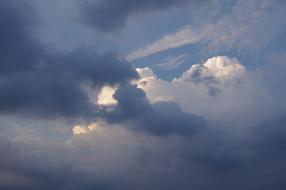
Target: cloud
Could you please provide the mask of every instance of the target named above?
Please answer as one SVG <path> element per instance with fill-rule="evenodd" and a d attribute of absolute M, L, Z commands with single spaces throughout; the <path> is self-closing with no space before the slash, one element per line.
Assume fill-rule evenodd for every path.
<path fill-rule="evenodd" d="M 169 146 L 173 143 L 177 144 L 176 138 L 168 138 L 169 140 L 161 140 L 156 138 L 138 134 L 134 135 L 124 127 L 117 124 L 113 125 L 109 125 L 105 123 L 96 123 L 97 127 L 92 129 L 89 133 L 74 136 L 63 143 L 42 139 L 35 135 L 32 135 L 20 138 L 6 140 L 1 136 L 0 149 L 2 153 L 0 157 L 1 165 L 1 173 L 6 173 L 15 176 L 26 176 L 23 179 L 18 177 L 10 183 L 9 181 L 0 184 L 0 187 L 16 190 L 21 188 L 30 189 L 48 189 L 52 188 L 58 190 L 69 189 L 73 190 L 84 189 L 115 189 L 121 187 L 125 187 L 124 189 L 134 188 L 140 184 L 144 185 L 144 170 L 151 170 L 161 172 L 161 167 L 165 166 L 169 167 L 167 163 L 169 158 L 165 159 L 159 154 L 165 154 L 164 151 L 174 151 Z M 148 152 L 154 152 L 158 156 L 163 158 L 158 162 L 155 155 L 143 155 Z M 0 175 L 0 181 L 7 177 Z M 133 174 L 138 171 L 140 175 L 136 176 Z M 145 169 L 141 167 L 144 162 Z"/>
<path fill-rule="evenodd" d="M 168 58 L 169 59 L 164 62 L 157 65 L 159 66 L 159 67 L 165 70 L 171 70 L 175 69 L 181 65 L 186 60 L 189 55 L 187 54 L 180 54 L 180 55 Z"/>
<path fill-rule="evenodd" d="M 239 121 L 241 125 L 244 121 L 249 126 L 251 122 L 260 120 L 262 118 L 271 118 L 272 114 L 276 114 L 281 111 L 276 110 L 274 104 L 275 100 L 273 96 L 272 91 L 264 81 L 264 73 L 259 69 L 251 71 L 247 70 L 237 59 L 224 56 L 216 56 L 208 59 L 205 63 L 195 64 L 188 70 L 179 77 L 170 82 L 158 78 L 149 68 L 137 69 L 141 78 L 137 83 L 138 87 L 145 91 L 149 100 L 154 103 L 160 101 L 172 101 L 176 102 L 182 107 L 184 111 L 200 115 L 209 120 L 221 122 L 234 121 Z M 274 111 L 269 113 L 269 109 Z"/>
<path fill-rule="evenodd" d="M 127 59 L 131 61 L 134 60 L 141 58 L 160 52 L 170 49 L 175 48 L 194 43 L 198 42 L 201 38 L 197 35 L 193 34 L 193 30 L 189 27 L 186 27 L 178 31 L 173 34 L 169 34 L 164 36 L 160 39 L 159 40 L 147 45 L 143 48 L 138 49 L 130 53 L 127 57 Z"/>
<path fill-rule="evenodd" d="M 130 0 L 123 0 L 119 2 L 115 0 L 101 0 L 97 1 L 93 0 L 84 1 L 82 5 L 82 17 L 86 24 L 100 31 L 107 32 L 112 32 L 117 31 L 125 26 L 127 21 L 130 16 L 147 11 L 160 10 L 168 8 L 172 6 L 176 6 L 180 5 L 189 1 L 190 0 L 146 0 L 141 2 Z"/>
<path fill-rule="evenodd" d="M 238 190 L 242 188 L 247 190 L 275 188 L 281 190 L 285 187 L 284 175 L 285 171 L 285 140 L 283 140 L 285 120 L 283 116 L 239 132 L 232 130 L 217 130 L 212 126 L 201 131 L 191 138 L 182 138 L 178 136 L 164 136 L 164 138 L 143 133 L 134 133 L 123 125 L 117 124 L 110 124 L 103 122 L 97 122 L 91 126 L 88 132 L 70 137 L 63 143 L 43 139 L 35 134 L 18 138 L 12 138 L 6 139 L 1 136 L 0 141 L 0 149 L 2 153 L 0 157 L 1 169 L 0 182 L 5 179 L 5 183 L 0 183 L 0 187 L 13 190 L 26 189 L 48 189 L 63 190 L 116 189 L 123 188 L 128 190 L 137 188 L 142 189 L 165 189 L 170 190 L 176 187 L 183 189 L 191 187 L 196 190 L 219 188 L 224 190 L 231 187 Z M 7 126 L 8 131 L 11 126 Z M 267 181 L 264 180 L 267 175 Z"/>
<path fill-rule="evenodd" d="M 110 86 L 107 86 L 103 87 L 100 91 L 100 92 L 98 96 L 97 104 L 99 105 L 106 106 L 112 106 L 117 104 L 117 100 L 114 99 L 113 96 L 116 90 L 116 88 L 108 87 Z"/>
<path fill-rule="evenodd" d="M 165 190 L 182 189 L 205 190 L 217 189 L 226 190 L 265 190 L 269 189 L 284 190 L 286 186 L 285 179 L 286 164 L 285 139 L 286 132 L 285 81 L 285 52 L 274 54 L 263 67 L 250 69 L 237 59 L 224 56 L 213 57 L 192 66 L 179 77 L 170 82 L 160 79 L 148 68 L 134 69 L 128 62 L 113 53 L 99 53 L 87 47 L 76 48 L 67 52 L 58 52 L 43 45 L 37 39 L 38 15 L 32 11 L 31 1 L 1 0 L 0 5 L 0 131 L 0 189 L 11 190 L 116 190 L 120 189 L 133 190 Z M 137 8 L 131 8 L 134 12 L 127 15 L 136 14 Z M 141 1 L 147 11 L 145 3 L 150 1 Z"/>
<path fill-rule="evenodd" d="M 0 23 L 0 63 L 1 68 L 0 75 L 0 102 L 1 104 L 0 113 L 5 114 L 9 113 L 16 114 L 26 114 L 39 117 L 91 117 L 97 108 L 92 104 L 83 88 L 84 85 L 90 85 L 95 88 L 99 88 L 105 85 L 112 85 L 138 77 L 130 64 L 114 53 L 99 53 L 89 48 L 84 47 L 76 48 L 69 52 L 65 53 L 59 53 L 52 51 L 40 43 L 34 35 L 37 22 L 33 20 L 38 16 L 33 11 L 33 6 L 26 1 L 19 3 L 15 1 L 1 1 L 0 11 L 1 16 Z"/>
<path fill-rule="evenodd" d="M 246 70 L 244 66 L 240 64 L 238 60 L 233 58 L 229 58 L 225 56 L 217 56 L 219 57 L 214 57 L 207 60 L 206 62 L 207 63 L 191 65 L 193 66 L 188 70 L 182 74 L 182 76 L 177 80 L 186 81 L 191 81 L 198 82 L 206 80 L 213 78 L 214 80 L 218 80 L 223 81 L 229 79 L 237 79 L 241 78 L 246 74 Z"/>
<path fill-rule="evenodd" d="M 246 52 L 247 51 L 253 52 L 258 51 L 266 47 L 273 39 L 277 38 L 281 34 L 280 31 L 285 26 L 285 22 L 283 19 L 284 10 L 286 5 L 285 2 L 280 1 L 262 0 L 264 1 L 252 0 L 246 2 L 242 0 L 237 0 L 231 8 L 231 12 L 221 15 L 218 20 L 213 21 L 206 23 L 206 27 L 209 31 L 205 37 L 203 44 L 207 44 L 207 49 L 211 51 L 217 52 L 222 49 L 228 51 L 235 50 L 242 51 Z M 272 26 L 266 28 L 264 26 Z"/>
<path fill-rule="evenodd" d="M 274 39 L 281 35 L 281 29 L 285 27 L 284 15 L 285 3 L 281 1 L 262 0 L 262 2 L 257 0 L 251 0 L 246 2 L 242 0 L 236 0 L 229 8 L 230 11 L 226 11 L 222 9 L 214 15 L 203 15 L 203 18 L 199 18 L 199 22 L 195 22 L 184 26 L 175 33 L 165 34 L 164 36 L 157 40 L 131 52 L 127 56 L 128 60 L 134 60 L 146 57 L 167 50 L 193 44 L 200 44 L 203 51 L 210 52 L 222 52 L 235 50 L 238 51 L 249 52 L 247 53 L 258 51 L 264 48 Z M 213 1 L 208 4 L 208 6 L 213 7 L 218 3 L 228 7 L 229 5 L 227 1 Z M 272 27 L 265 28 L 266 25 Z"/>
<path fill-rule="evenodd" d="M 17 2 L 14 0 L 8 2 L 6 1 L 1 1 L 1 16 L 0 23 L 1 27 L 0 36 L 1 45 L 0 43 L 1 70 L 1 74 L 9 74 L 15 71 L 26 71 L 33 68 L 39 58 L 43 56 L 44 52 L 43 48 L 33 37 L 30 31 L 35 27 L 38 22 L 35 16 L 34 18 L 35 11 L 31 5 L 27 1 Z"/>
<path fill-rule="evenodd" d="M 105 114 L 105 118 L 112 123 L 124 123 L 128 126 L 130 126 L 130 130 L 147 132 L 154 135 L 162 136 L 166 136 L 172 134 L 177 134 L 187 136 L 191 136 L 197 133 L 198 131 L 203 129 L 206 124 L 205 120 L 201 117 L 186 113 L 181 110 L 180 106 L 173 102 L 158 102 L 154 104 L 150 104 L 144 92 L 136 87 L 128 84 L 129 85 L 121 85 L 117 91 L 115 92 L 114 97 L 118 102 L 117 106 L 114 107 L 114 111 Z"/>

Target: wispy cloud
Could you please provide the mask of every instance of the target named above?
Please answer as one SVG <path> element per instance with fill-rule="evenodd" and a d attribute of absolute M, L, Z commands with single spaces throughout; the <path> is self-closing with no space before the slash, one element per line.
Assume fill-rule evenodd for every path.
<path fill-rule="evenodd" d="M 128 54 L 127 59 L 131 61 L 142 58 L 164 51 L 174 48 L 178 48 L 186 45 L 199 43 L 203 44 L 203 50 L 213 52 L 217 52 L 223 50 L 229 51 L 230 50 L 239 50 L 243 49 L 249 51 L 256 51 L 266 46 L 273 38 L 277 37 L 281 29 L 285 24 L 284 18 L 283 16 L 286 5 L 284 2 L 265 0 L 261 1 L 255 0 L 251 0 L 246 2 L 242 0 L 237 0 L 230 10 L 230 12 L 218 14 L 216 19 L 202 19 L 200 23 L 186 25 L 174 33 L 167 34 L 155 41 L 146 45 L 143 47 L 135 50 Z M 271 27 L 265 28 L 266 25 Z"/>
<path fill-rule="evenodd" d="M 159 64 L 158 66 L 165 70 L 172 70 L 178 67 L 186 60 L 189 55 L 185 53 L 186 54 L 182 54 L 175 56 L 173 56 L 164 62 Z"/>
<path fill-rule="evenodd" d="M 130 53 L 126 58 L 130 61 L 145 57 L 150 55 L 164 51 L 170 49 L 175 48 L 194 43 L 198 42 L 201 38 L 200 35 L 195 34 L 191 27 L 187 26 L 182 29 L 181 29 L 174 33 L 165 35 L 160 39 L 149 44 L 142 48 L 140 48 Z"/>

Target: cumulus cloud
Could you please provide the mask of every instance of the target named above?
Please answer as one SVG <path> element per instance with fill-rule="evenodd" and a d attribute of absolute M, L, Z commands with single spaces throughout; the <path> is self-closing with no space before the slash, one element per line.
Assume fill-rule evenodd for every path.
<path fill-rule="evenodd" d="M 104 86 L 100 91 L 98 97 L 97 104 L 100 105 L 105 106 L 109 106 L 116 105 L 117 104 L 117 100 L 114 99 L 113 96 L 117 88 L 112 87 L 108 86 Z"/>
<path fill-rule="evenodd" d="M 214 57 L 207 60 L 206 63 L 192 65 L 190 69 L 183 73 L 181 77 L 177 80 L 186 81 L 197 81 L 199 82 L 203 80 L 211 79 L 223 81 L 227 79 L 237 79 L 242 78 L 244 74 L 245 75 L 246 71 L 245 67 L 239 63 L 237 59 L 231 58 L 229 58 L 225 56 L 217 56 L 219 57 Z"/>
<path fill-rule="evenodd" d="M 175 101 L 182 107 L 184 111 L 197 114 L 211 120 L 220 120 L 224 122 L 231 120 L 235 120 L 241 123 L 244 122 L 257 121 L 259 118 L 270 117 L 275 111 L 269 114 L 269 109 L 274 110 L 272 91 L 264 83 L 263 74 L 261 70 L 248 71 L 237 59 L 223 56 L 219 56 L 208 59 L 205 63 L 192 65 L 190 69 L 185 72 L 179 77 L 170 82 L 159 79 L 149 68 L 137 69 L 138 72 L 141 78 L 137 83 L 138 87 L 144 90 L 151 102 L 166 101 Z"/>
<path fill-rule="evenodd" d="M 206 126 L 205 120 L 201 117 L 193 115 L 192 114 L 183 112 L 179 105 L 173 102 L 158 102 L 154 104 L 150 104 L 144 92 L 136 87 L 129 84 L 125 84 L 120 86 L 118 90 L 115 92 L 114 97 L 118 102 L 113 111 L 105 114 L 102 116 L 112 123 L 123 123 L 132 130 L 137 131 L 141 131 L 160 136 L 166 136 L 172 134 L 177 134 L 187 136 L 191 136 L 195 134 Z"/>

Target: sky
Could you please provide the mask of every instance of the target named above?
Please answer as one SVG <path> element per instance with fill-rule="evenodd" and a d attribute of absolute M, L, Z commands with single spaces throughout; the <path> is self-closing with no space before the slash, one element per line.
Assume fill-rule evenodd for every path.
<path fill-rule="evenodd" d="M 286 43 L 286 2 L 281 0 L 62 0 L 0 0 L 0 190 L 156 190 L 230 190 L 285 190 L 286 160 Z"/>

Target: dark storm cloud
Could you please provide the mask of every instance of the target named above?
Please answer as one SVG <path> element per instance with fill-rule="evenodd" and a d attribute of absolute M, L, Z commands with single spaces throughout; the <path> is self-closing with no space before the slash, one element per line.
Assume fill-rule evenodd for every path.
<path fill-rule="evenodd" d="M 94 176 L 90 179 L 89 173 L 77 171 L 76 172 L 73 163 L 68 158 L 64 158 L 63 154 L 68 153 L 61 145 L 57 144 L 45 146 L 45 147 L 40 143 L 39 147 L 35 146 L 24 146 L 19 143 L 10 141 L 0 137 L 0 149 L 1 153 L 0 158 L 0 189 L 11 190 L 48 190 L 52 189 L 57 190 L 110 190 L 113 186 L 113 179 L 107 180 L 109 181 Z"/>
<path fill-rule="evenodd" d="M 109 114 L 107 114 L 107 118 L 112 122 L 131 122 L 131 130 L 142 130 L 158 136 L 165 136 L 173 133 L 182 135 L 186 136 L 190 136 L 194 134 L 203 129 L 207 122 L 201 117 L 193 115 L 192 114 L 183 112 L 179 105 L 173 102 L 159 102 L 154 104 L 150 104 L 144 92 L 133 85 L 121 85 L 113 97 L 118 101 L 118 104 L 113 112 Z"/>
<path fill-rule="evenodd" d="M 140 13 L 144 11 L 148 11 L 165 9 L 170 7 L 179 5 L 187 2 L 191 0 L 140 0 L 142 1 L 134 0 L 88 0 L 84 2 L 82 8 L 82 13 L 83 19 L 87 25 L 93 27 L 97 30 L 105 32 L 113 32 L 118 30 L 124 27 L 126 23 L 129 16 Z"/>
<path fill-rule="evenodd" d="M 0 184 L 0 187 L 13 190 L 28 189 L 32 190 L 37 189 L 73 190 L 122 189 L 148 189 L 153 190 L 164 189 L 171 190 L 176 187 L 180 189 L 208 190 L 215 189 L 225 190 L 229 189 L 238 190 L 263 190 L 272 189 L 283 190 L 286 186 L 284 178 L 286 169 L 285 135 L 286 120 L 284 116 L 254 127 L 246 137 L 238 137 L 230 131 L 220 131 L 209 129 L 201 131 L 193 138 L 184 140 L 180 144 L 172 143 L 170 138 L 158 138 L 161 144 L 157 144 L 151 140 L 145 144 L 135 145 L 134 149 L 129 149 L 124 139 L 112 143 L 119 143 L 120 154 L 126 154 L 137 155 L 131 158 L 131 164 L 118 176 L 104 167 L 96 167 L 92 170 L 81 170 L 78 164 L 78 157 L 82 158 L 83 153 L 89 156 L 104 154 L 111 150 L 106 147 L 101 150 L 87 144 L 92 143 L 103 143 L 93 137 L 91 142 L 83 143 L 87 137 L 82 136 L 77 145 L 78 151 L 75 146 L 66 147 L 51 143 L 24 143 L 0 139 L 0 172 L 0 182 L 5 174 L 10 173 L 10 181 Z M 105 165 L 105 160 L 95 160 L 93 164 L 98 165 L 97 161 Z M 107 164 L 109 159 L 117 160 L 115 153 L 113 158 L 105 157 Z M 112 135 L 108 141 L 102 141 L 106 143 L 111 143 Z M 166 142 L 171 149 L 165 149 Z M 100 175 L 103 173 L 108 175 Z"/>
<path fill-rule="evenodd" d="M 263 124 L 255 127 L 253 131 L 253 133 L 257 135 L 259 137 L 255 139 L 255 140 L 258 145 L 259 146 L 255 146 L 256 150 L 260 153 L 265 155 L 260 158 L 261 160 L 268 159 L 277 158 L 281 158 L 285 159 L 286 157 L 286 126 L 286 114 L 283 115 L 270 121 L 266 122 Z"/>
<path fill-rule="evenodd" d="M 1 26 L 0 35 L 0 60 L 1 65 L 0 74 L 10 74 L 11 72 L 15 72 L 26 71 L 32 68 L 44 53 L 43 47 L 32 37 L 31 33 L 31 29 L 36 26 L 37 21 L 35 18 L 35 12 L 31 5 L 24 1 L 19 2 L 14 0 L 9 1 L 5 0 L 0 2 L 0 28 Z"/>
<path fill-rule="evenodd" d="M 0 82 L 0 101 L 1 105 L 0 110 L 1 113 L 28 113 L 34 115 L 41 115 L 45 117 L 54 116 L 89 116 L 94 112 L 95 108 L 91 105 L 87 96 L 82 87 L 82 83 L 89 83 L 95 87 L 99 87 L 105 84 L 116 84 L 137 77 L 137 73 L 132 69 L 131 65 L 113 53 L 99 53 L 87 48 L 79 48 L 65 54 L 51 52 L 45 47 L 39 43 L 33 35 L 34 28 L 39 21 L 35 20 L 36 15 L 28 1 L 7 1 L 5 0 L 0 2 Z"/>

